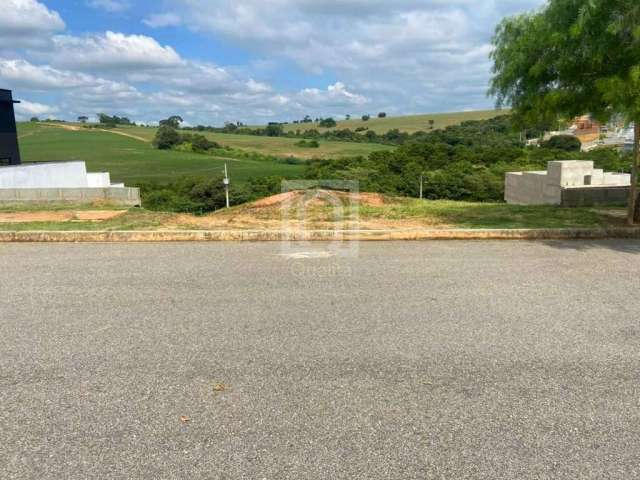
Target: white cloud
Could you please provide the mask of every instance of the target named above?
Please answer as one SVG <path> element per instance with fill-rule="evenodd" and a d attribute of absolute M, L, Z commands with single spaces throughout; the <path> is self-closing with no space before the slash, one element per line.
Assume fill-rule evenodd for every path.
<path fill-rule="evenodd" d="M 51 106 L 45 104 L 26 101 L 20 101 L 22 102 L 15 105 L 15 110 L 16 118 L 20 121 L 28 120 L 33 117 L 45 117 L 52 118 L 58 111 L 57 107 Z"/>
<path fill-rule="evenodd" d="M 174 13 L 168 12 L 163 13 L 159 13 L 153 14 L 143 20 L 143 23 L 152 28 L 158 28 L 173 27 L 178 26 L 182 24 L 182 20 L 180 16 Z"/>
<path fill-rule="evenodd" d="M 249 91 L 253 93 L 261 93 L 270 92 L 272 88 L 268 85 L 264 83 L 255 81 L 254 79 L 250 78 L 246 83 L 246 85 Z"/>
<path fill-rule="evenodd" d="M 6 59 L 0 58 L 0 78 L 4 84 L 14 89 L 20 88 L 41 91 L 73 88 L 93 83 L 91 77 L 85 74 L 58 70 L 48 66 L 38 66 L 22 59 Z"/>
<path fill-rule="evenodd" d="M 100 9 L 110 13 L 119 13 L 127 10 L 132 7 L 129 2 L 124 0 L 88 0 L 87 5 L 93 8 Z"/>
<path fill-rule="evenodd" d="M 53 51 L 49 56 L 51 63 L 57 66 L 73 69 L 102 70 L 123 70 L 134 71 L 173 67 L 184 64 L 184 61 L 172 47 L 160 45 L 155 39 L 142 35 L 129 35 L 108 31 L 103 34 L 80 37 L 65 35 L 58 35 L 53 38 Z"/>
<path fill-rule="evenodd" d="M 189 62 L 172 70 L 169 74 L 163 72 L 155 78 L 155 81 L 183 90 L 193 93 L 204 94 L 213 94 L 230 93 L 241 90 L 245 88 L 230 72 L 225 69 L 212 64 L 192 62 Z"/>
<path fill-rule="evenodd" d="M 43 4 L 35 0 L 2 0 L 2 13 L 0 17 L 0 50 L 6 50 L 24 47 L 37 47 L 44 46 L 52 33 L 63 31 L 65 27 L 65 23 L 57 12 L 50 10 Z"/>
<path fill-rule="evenodd" d="M 61 107 L 51 107 L 46 113 L 59 112 L 63 118 L 75 118 L 75 114 L 89 114 L 103 110 L 125 110 L 132 106 L 144 106 L 145 96 L 133 86 L 126 83 L 93 76 L 88 74 L 57 69 L 47 65 L 36 65 L 21 59 L 0 59 L 0 83 L 10 89 L 17 91 L 19 98 L 30 98 L 30 93 L 47 93 L 51 95 L 55 92 Z M 23 103 L 33 109 L 32 105 L 42 105 L 27 101 Z M 31 115 L 45 114 L 32 111 Z M 27 116 L 29 111 L 23 115 Z"/>
<path fill-rule="evenodd" d="M 369 101 L 365 96 L 353 93 L 347 90 L 344 84 L 339 81 L 334 84 L 328 86 L 326 90 L 322 90 L 315 88 L 304 89 L 297 95 L 300 102 L 311 107 L 350 107 L 361 106 L 365 104 Z"/>
<path fill-rule="evenodd" d="M 23 59 L 6 59 L 0 58 L 0 80 L 12 89 L 25 89 L 33 91 L 72 90 L 77 94 L 86 91 L 98 92 L 108 90 L 113 93 L 118 91 L 123 92 L 131 92 L 131 87 L 123 83 L 93 76 L 85 73 L 61 70 L 47 65 L 35 65 Z"/>
<path fill-rule="evenodd" d="M 14 9 L 0 17 L 0 84 L 17 90 L 18 97 L 45 103 L 63 118 L 106 112 L 152 121 L 173 114 L 182 114 L 190 123 L 219 124 L 226 120 L 259 121 L 296 119 L 306 115 L 335 117 L 385 111 L 390 114 L 450 111 L 491 106 L 485 94 L 490 73 L 490 36 L 501 16 L 540 6 L 545 0 L 356 0 L 329 1 L 307 0 L 178 0 L 157 2 L 159 10 L 140 20 L 151 28 L 177 27 L 190 28 L 205 42 L 221 41 L 249 53 L 246 62 L 230 66 L 194 59 L 149 36 L 113 32 L 76 34 L 65 33 L 65 24 L 57 13 L 36 0 L 7 0 Z M 139 14 L 132 0 L 84 0 L 76 2 L 118 13 L 128 6 L 127 17 Z M 314 88 L 303 88 L 307 79 Z M 282 87 L 289 79 L 294 87 Z"/>
<path fill-rule="evenodd" d="M 194 31 L 208 33 L 215 38 L 222 37 L 270 60 L 292 61 L 309 74 L 330 74 L 353 86 L 373 104 L 390 112 L 452 110 L 461 107 L 489 107 L 492 101 L 485 97 L 490 76 L 489 43 L 496 24 L 503 16 L 535 8 L 543 4 L 545 0 L 397 0 L 342 0 L 338 2 L 322 2 L 313 0 L 173 0 L 171 13 Z M 458 89 L 462 84 L 468 89 L 466 94 L 447 99 L 446 88 Z M 336 97 L 327 96 L 327 100 L 333 101 Z M 431 90 L 425 92 L 427 82 Z"/>

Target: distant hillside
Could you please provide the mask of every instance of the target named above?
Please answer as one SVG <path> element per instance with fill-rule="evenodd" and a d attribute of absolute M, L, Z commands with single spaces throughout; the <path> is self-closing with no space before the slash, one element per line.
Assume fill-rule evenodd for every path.
<path fill-rule="evenodd" d="M 484 111 L 478 111 L 447 113 L 428 114 L 392 117 L 377 118 L 377 114 L 372 115 L 371 119 L 365 122 L 359 117 L 356 119 L 338 121 L 337 129 L 349 129 L 354 130 L 361 127 L 370 129 L 378 133 L 385 133 L 390 130 L 397 129 L 404 132 L 413 133 L 419 131 L 429 131 L 430 127 L 429 120 L 434 120 L 433 129 L 439 129 L 471 120 L 485 120 L 501 115 L 508 114 L 510 110 L 488 110 Z M 310 129 L 314 128 L 322 132 L 331 129 L 319 128 L 317 123 L 313 123 L 295 124 L 291 123 L 285 126 L 285 131 L 290 131 Z"/>

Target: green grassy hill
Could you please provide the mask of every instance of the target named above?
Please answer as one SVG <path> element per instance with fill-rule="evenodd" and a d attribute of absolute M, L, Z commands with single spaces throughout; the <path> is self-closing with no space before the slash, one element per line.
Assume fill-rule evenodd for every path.
<path fill-rule="evenodd" d="M 273 137 L 205 132 L 185 132 L 189 133 L 199 133 L 223 146 L 248 152 L 256 152 L 266 155 L 270 155 L 284 158 L 289 157 L 294 157 L 302 159 L 325 158 L 337 158 L 362 155 L 366 156 L 374 151 L 391 150 L 392 146 L 368 143 L 360 143 L 319 140 L 320 148 L 306 148 L 295 145 L 300 140 L 295 138 Z M 156 134 L 156 128 L 134 127 L 120 127 L 113 130 L 124 134 L 133 135 L 150 142 Z"/>
<path fill-rule="evenodd" d="M 86 129 L 71 130 L 57 126 L 49 126 L 38 124 L 23 123 L 18 125 L 19 138 L 22 157 L 25 162 L 65 160 L 84 160 L 89 170 L 94 172 L 109 171 L 113 182 L 125 182 L 129 184 L 140 182 L 168 183 L 180 176 L 220 174 L 227 162 L 232 180 L 243 181 L 250 177 L 259 177 L 275 175 L 290 178 L 300 177 L 303 169 L 303 165 L 292 165 L 277 161 L 242 159 L 173 151 L 160 151 L 153 148 L 150 143 L 109 132 Z"/>
<path fill-rule="evenodd" d="M 367 128 L 378 133 L 385 133 L 390 130 L 395 129 L 410 133 L 430 130 L 429 120 L 434 120 L 434 129 L 439 129 L 471 120 L 484 120 L 508 113 L 508 110 L 489 110 L 485 111 L 478 111 L 414 115 L 409 116 L 389 117 L 379 119 L 374 116 L 368 121 L 363 121 L 359 118 L 346 121 L 339 121 L 336 128 L 341 129 L 349 129 L 354 130 L 360 127 Z M 320 131 L 331 130 L 319 128 L 316 123 L 307 123 L 305 124 L 291 124 L 285 125 L 285 131 L 292 131 L 309 129 L 314 128 Z"/>
<path fill-rule="evenodd" d="M 304 167 L 275 160 L 243 158 L 236 154 L 226 153 L 222 150 L 210 155 L 172 151 L 159 151 L 151 147 L 151 142 L 156 132 L 156 128 L 132 127 L 121 127 L 104 131 L 70 123 L 63 124 L 21 123 L 19 129 L 21 151 L 26 162 L 83 159 L 91 171 L 110 171 L 113 180 L 130 183 L 154 181 L 163 184 L 183 175 L 202 175 L 220 172 L 227 161 L 234 180 L 242 181 L 248 178 L 275 175 L 291 178 L 299 177 Z M 234 150 L 283 158 L 292 157 L 303 159 L 366 156 L 372 152 L 392 149 L 395 147 L 378 144 L 319 140 L 320 148 L 307 148 L 296 145 L 299 139 L 204 132 L 206 137 Z M 383 133 L 396 128 L 403 131 L 412 132 L 429 129 L 429 119 L 434 119 L 434 129 L 442 128 L 469 120 L 480 120 L 494 117 L 505 112 L 493 111 L 483 111 L 381 118 L 373 118 L 367 122 L 356 120 L 338 122 L 338 128 L 351 128 L 366 127 L 379 133 Z M 286 130 L 317 128 L 316 124 L 286 125 Z"/>

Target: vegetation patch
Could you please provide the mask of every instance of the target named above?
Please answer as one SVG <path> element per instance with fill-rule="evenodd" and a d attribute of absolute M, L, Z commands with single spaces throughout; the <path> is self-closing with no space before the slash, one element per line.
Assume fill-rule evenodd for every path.
<path fill-rule="evenodd" d="M 303 148 L 318 148 L 320 147 L 320 143 L 316 140 L 303 140 L 296 142 L 296 146 Z"/>

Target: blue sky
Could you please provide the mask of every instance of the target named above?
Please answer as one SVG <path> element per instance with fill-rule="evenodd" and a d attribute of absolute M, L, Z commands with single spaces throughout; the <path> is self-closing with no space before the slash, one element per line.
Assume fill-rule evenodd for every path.
<path fill-rule="evenodd" d="M 248 123 L 290 120 L 304 117 L 358 115 L 385 111 L 392 115 L 490 108 L 494 101 L 486 96 L 491 65 L 489 58 L 491 33 L 502 17 L 540 7 L 544 0 L 332 0 L 4 0 L 5 12 L 0 18 L 0 88 L 11 88 L 22 101 L 17 114 L 23 119 L 33 116 L 73 119 L 80 115 L 94 116 L 99 112 L 126 115 L 138 122 L 151 123 L 172 114 L 180 114 L 190 124 L 221 124 L 228 120 Z"/>

